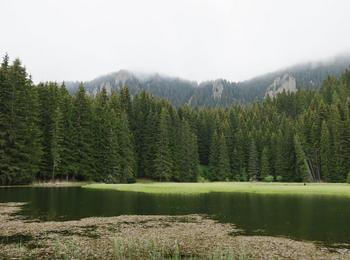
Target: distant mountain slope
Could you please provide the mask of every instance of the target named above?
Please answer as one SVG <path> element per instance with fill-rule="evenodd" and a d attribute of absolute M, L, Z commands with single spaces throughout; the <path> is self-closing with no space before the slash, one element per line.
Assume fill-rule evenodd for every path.
<path fill-rule="evenodd" d="M 84 82 L 84 86 L 89 94 L 96 95 L 104 86 L 109 94 L 113 90 L 117 90 L 126 85 L 128 86 L 131 94 L 133 95 L 143 90 L 144 90 L 154 95 L 168 99 L 176 106 L 182 105 L 190 100 L 191 96 L 193 96 L 198 85 L 197 82 L 194 82 L 173 77 L 162 76 L 158 74 L 138 74 L 125 70 L 121 70 L 117 72 L 99 77 L 91 81 Z M 70 92 L 74 92 L 80 84 L 79 82 L 66 82 L 65 84 Z"/>
<path fill-rule="evenodd" d="M 349 68 L 350 64 L 350 53 L 345 55 L 337 56 L 331 59 L 325 61 L 311 62 L 298 65 L 279 70 L 274 72 L 259 76 L 246 81 L 240 82 L 239 86 L 243 91 L 242 95 L 245 101 L 249 102 L 255 99 L 259 99 L 263 98 L 267 89 L 273 82 L 273 81 L 279 77 L 282 77 L 286 74 L 288 74 L 296 79 L 296 87 L 299 89 L 315 89 L 320 87 L 324 79 L 325 79 L 330 75 L 339 76 L 345 69 Z"/>
<path fill-rule="evenodd" d="M 319 87 L 324 79 L 329 75 L 333 75 L 337 76 L 350 66 L 350 55 L 342 55 L 327 61 L 312 62 L 294 66 L 256 77 L 246 81 L 238 82 L 232 82 L 222 79 L 199 83 L 174 77 L 170 77 L 157 74 L 141 74 L 135 73 L 125 70 L 99 77 L 91 81 L 85 82 L 84 85 L 89 94 L 96 95 L 104 86 L 109 93 L 113 90 L 117 90 L 126 85 L 128 86 L 132 95 L 144 90 L 156 96 L 165 98 L 172 102 L 176 107 L 185 104 L 189 104 L 193 106 L 227 106 L 236 103 L 248 103 L 257 100 L 261 100 L 265 97 L 267 90 L 271 91 L 271 86 L 275 81 L 288 75 L 295 81 L 297 89 L 315 89 Z M 79 85 L 79 82 L 65 82 L 69 91 L 74 92 Z M 270 92 L 270 96 L 274 94 Z"/>

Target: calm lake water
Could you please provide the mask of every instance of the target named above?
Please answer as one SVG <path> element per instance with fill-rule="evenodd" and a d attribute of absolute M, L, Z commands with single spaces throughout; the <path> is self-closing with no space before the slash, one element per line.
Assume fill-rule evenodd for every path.
<path fill-rule="evenodd" d="M 258 234 L 289 237 L 294 239 L 318 241 L 327 244 L 341 243 L 350 244 L 350 199 L 339 197 L 313 196 L 262 195 L 254 194 L 228 193 L 215 193 L 196 195 L 157 195 L 140 193 L 82 189 L 83 188 L 0 188 L 0 202 L 29 202 L 19 214 L 31 219 L 52 220 L 72 220 L 94 216 L 115 216 L 127 214 L 152 215 L 167 215 L 204 214 L 221 222 L 234 224 L 245 234 Z"/>

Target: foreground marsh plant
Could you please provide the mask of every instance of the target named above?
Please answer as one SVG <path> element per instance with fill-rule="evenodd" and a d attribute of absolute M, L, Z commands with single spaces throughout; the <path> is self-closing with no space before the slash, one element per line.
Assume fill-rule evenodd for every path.
<path fill-rule="evenodd" d="M 123 240 L 119 238 L 113 238 L 113 257 L 116 259 L 154 259 L 152 260 L 164 259 L 181 260 L 179 259 L 194 260 L 200 259 L 217 260 L 245 260 L 252 259 L 249 255 L 245 248 L 240 247 L 240 249 L 235 252 L 235 250 L 226 248 L 218 249 L 212 252 L 207 252 L 207 254 L 201 255 L 189 255 L 182 251 L 181 250 L 176 240 L 175 240 L 173 244 L 166 244 L 159 239 L 152 239 L 144 241 L 139 239 Z"/>
<path fill-rule="evenodd" d="M 129 259 L 141 258 L 148 259 L 159 259 L 166 258 L 177 259 L 181 259 L 181 254 L 177 240 L 171 241 L 174 243 L 169 243 L 169 241 L 162 241 L 158 238 L 151 238 L 147 240 L 135 238 L 132 238 L 127 240 L 119 238 L 113 238 L 113 256 L 118 259 L 128 258 Z"/>

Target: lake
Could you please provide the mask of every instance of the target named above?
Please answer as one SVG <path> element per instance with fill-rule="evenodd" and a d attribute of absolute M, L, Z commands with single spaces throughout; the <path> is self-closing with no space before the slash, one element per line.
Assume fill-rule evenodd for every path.
<path fill-rule="evenodd" d="M 221 222 L 234 224 L 237 228 L 241 229 L 243 234 L 252 235 L 250 234 L 281 236 L 299 240 L 306 240 L 317 241 L 328 245 L 335 244 L 350 244 L 350 199 L 345 197 L 315 196 L 264 195 L 260 194 L 238 193 L 213 193 L 194 195 L 166 195 L 100 190 L 90 190 L 77 187 L 61 188 L 15 187 L 9 188 L 0 188 L 0 202 L 28 202 L 19 214 L 29 219 L 38 219 L 42 221 L 55 220 L 61 221 L 68 220 L 74 220 L 86 217 L 99 216 L 136 215 L 169 215 L 204 214 Z"/>

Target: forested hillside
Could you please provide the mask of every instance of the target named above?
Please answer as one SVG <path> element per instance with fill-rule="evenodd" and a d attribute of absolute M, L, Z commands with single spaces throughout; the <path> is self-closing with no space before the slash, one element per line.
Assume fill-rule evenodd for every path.
<path fill-rule="evenodd" d="M 326 181 L 333 182 L 344 182 L 347 174 L 350 170 L 350 71 L 345 71 L 339 78 L 329 77 L 324 81 L 320 90 L 301 90 L 295 93 L 282 93 L 273 99 L 269 98 L 262 102 L 254 102 L 248 105 L 235 105 L 224 108 L 192 108 L 186 104 L 177 108 L 164 99 L 157 98 L 144 91 L 130 95 L 128 87 L 121 87 L 119 91 L 112 91 L 109 96 L 105 87 L 94 96 L 88 95 L 82 84 L 73 96 L 67 90 L 64 85 L 49 83 L 34 85 L 20 61 L 16 60 L 10 64 L 6 55 L 0 67 L 0 185 L 28 183 L 35 180 L 51 180 L 56 179 L 101 181 L 110 183 L 125 182 L 133 182 L 137 178 L 148 178 L 160 181 L 197 181 L 199 177 L 213 181 L 230 180 Z"/>
<path fill-rule="evenodd" d="M 311 62 L 290 67 L 256 77 L 247 81 L 237 82 L 231 82 L 224 79 L 220 79 L 199 83 L 178 78 L 164 76 L 157 74 L 144 74 L 134 73 L 130 71 L 122 70 L 115 73 L 109 74 L 84 83 L 85 88 L 88 94 L 94 96 L 105 87 L 109 94 L 112 90 L 120 91 L 118 90 L 127 85 L 132 96 L 143 91 L 145 91 L 153 95 L 167 99 L 176 107 L 187 104 L 193 107 L 227 107 L 236 104 L 244 104 L 263 99 L 268 88 L 276 79 L 285 75 L 289 75 L 295 79 L 297 89 L 319 89 L 328 75 L 339 76 L 344 70 L 350 66 L 350 55 L 341 55 L 327 61 Z M 79 89 L 80 82 L 66 82 L 66 86 L 70 93 L 74 93 Z"/>

